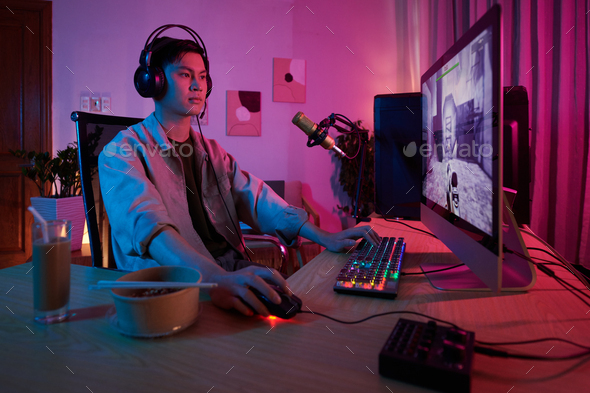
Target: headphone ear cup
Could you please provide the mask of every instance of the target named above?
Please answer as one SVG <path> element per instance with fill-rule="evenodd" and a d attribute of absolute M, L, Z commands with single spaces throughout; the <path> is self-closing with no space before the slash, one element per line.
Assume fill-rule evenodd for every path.
<path fill-rule="evenodd" d="M 209 74 L 207 73 L 206 79 L 207 85 L 207 89 L 206 98 L 208 98 L 211 93 L 213 85 L 212 82 L 212 80 Z"/>
<path fill-rule="evenodd" d="M 134 76 L 134 82 L 136 90 L 142 97 L 147 98 L 157 97 L 163 93 L 165 85 L 165 74 L 159 67 L 147 67 L 140 65 L 137 69 Z"/>
<path fill-rule="evenodd" d="M 201 55 L 203 59 L 204 65 L 207 72 L 206 78 L 207 86 L 206 98 L 208 98 L 211 93 L 212 89 L 213 86 L 211 77 L 209 71 L 210 71 L 208 58 L 207 58 L 203 55 Z"/>
<path fill-rule="evenodd" d="M 148 67 L 153 70 L 154 82 L 154 91 L 152 97 L 159 98 L 165 94 L 166 80 L 164 71 L 158 67 Z"/>
<path fill-rule="evenodd" d="M 144 66 L 140 65 L 137 69 L 134 75 L 134 83 L 136 90 L 142 97 L 147 98 L 151 97 L 149 93 L 151 83 L 150 82 L 150 74 L 148 69 Z"/>

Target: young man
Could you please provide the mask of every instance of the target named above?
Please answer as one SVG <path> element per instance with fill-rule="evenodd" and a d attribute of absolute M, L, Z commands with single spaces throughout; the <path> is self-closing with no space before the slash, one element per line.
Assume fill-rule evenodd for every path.
<path fill-rule="evenodd" d="M 249 303 L 260 315 L 268 316 L 268 311 L 248 287 L 254 287 L 278 305 L 280 297 L 264 280 L 275 283 L 289 293 L 285 279 L 276 270 L 253 265 L 247 261 L 238 221 L 242 221 L 259 231 L 277 236 L 287 246 L 293 245 L 300 235 L 336 252 L 350 249 L 358 238 L 364 237 L 376 245 L 380 237 L 368 227 L 353 228 L 337 233 L 328 233 L 309 222 L 303 210 L 289 205 L 258 178 L 240 169 L 236 161 L 214 140 L 208 140 L 191 128 L 190 117 L 202 111 L 207 91 L 207 69 L 203 57 L 203 49 L 193 41 L 162 37 L 155 40 L 152 46 L 151 64 L 164 70 L 164 90 L 154 98 L 155 111 L 141 123 L 119 133 L 99 156 L 99 172 L 102 194 L 112 229 L 115 260 L 120 268 L 132 270 L 161 265 L 187 265 L 198 269 L 203 274 L 203 282 L 216 282 L 219 286 L 209 292 L 213 303 L 225 309 L 234 308 L 247 316 L 253 313 L 243 302 Z"/>

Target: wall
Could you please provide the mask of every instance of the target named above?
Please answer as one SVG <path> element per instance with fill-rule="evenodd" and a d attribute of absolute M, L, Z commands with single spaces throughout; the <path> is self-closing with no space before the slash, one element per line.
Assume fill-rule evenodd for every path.
<path fill-rule="evenodd" d="M 336 208 L 337 204 L 349 203 L 337 183 L 336 164 L 331 154 L 318 147 L 307 149 L 305 135 L 291 123 L 292 116 L 300 110 L 317 122 L 334 112 L 344 114 L 353 120 L 362 119 L 369 128 L 373 127 L 373 95 L 418 90 L 421 69 L 403 56 L 412 37 L 405 25 L 405 16 L 413 12 L 398 4 L 397 24 L 393 1 L 380 0 L 343 3 L 331 0 L 307 3 L 299 0 L 207 1 L 99 1 L 53 0 L 53 146 L 57 151 L 75 139 L 74 126 L 69 118 L 71 112 L 79 109 L 80 92 L 107 92 L 111 94 L 113 113 L 123 116 L 146 117 L 153 109 L 153 100 L 140 98 L 133 86 L 132 77 L 147 36 L 158 26 L 169 23 L 184 24 L 196 30 L 206 43 L 211 62 L 211 73 L 215 87 L 209 99 L 209 125 L 202 128 L 205 136 L 218 140 L 228 152 L 236 157 L 242 168 L 264 179 L 302 180 L 305 194 L 321 214 L 322 228 L 333 232 L 341 229 L 344 221 Z M 262 93 L 262 137 L 229 137 L 225 135 L 225 90 L 254 90 Z M 307 60 L 307 102 L 303 104 L 272 103 L 272 57 L 299 58 Z M 176 37 L 186 37 L 181 30 L 172 30 L 166 33 Z"/>

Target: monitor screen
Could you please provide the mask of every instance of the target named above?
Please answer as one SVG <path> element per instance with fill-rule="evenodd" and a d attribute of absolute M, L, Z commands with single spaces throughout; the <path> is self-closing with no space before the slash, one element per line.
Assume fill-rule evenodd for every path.
<path fill-rule="evenodd" d="M 499 50 L 498 34 L 494 32 L 494 24 L 489 23 L 479 29 L 470 29 L 470 34 L 464 36 L 422 76 L 421 89 L 423 96 L 422 112 L 423 118 L 421 154 L 423 158 L 423 181 L 422 202 L 449 222 L 465 231 L 494 252 L 498 254 L 497 240 L 498 220 L 498 198 L 500 187 L 498 156 L 499 136 L 498 119 L 500 108 L 500 73 L 498 57 Z"/>

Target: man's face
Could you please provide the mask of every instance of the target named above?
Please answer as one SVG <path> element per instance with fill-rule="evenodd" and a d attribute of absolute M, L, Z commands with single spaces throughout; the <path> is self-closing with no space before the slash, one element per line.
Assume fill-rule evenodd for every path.
<path fill-rule="evenodd" d="M 206 74 L 207 74 L 202 57 L 196 53 L 188 52 L 176 63 L 167 65 L 164 70 L 167 85 L 164 97 L 155 102 L 159 105 L 167 112 L 181 116 L 190 116 L 199 114 L 203 106 L 207 91 Z"/>

